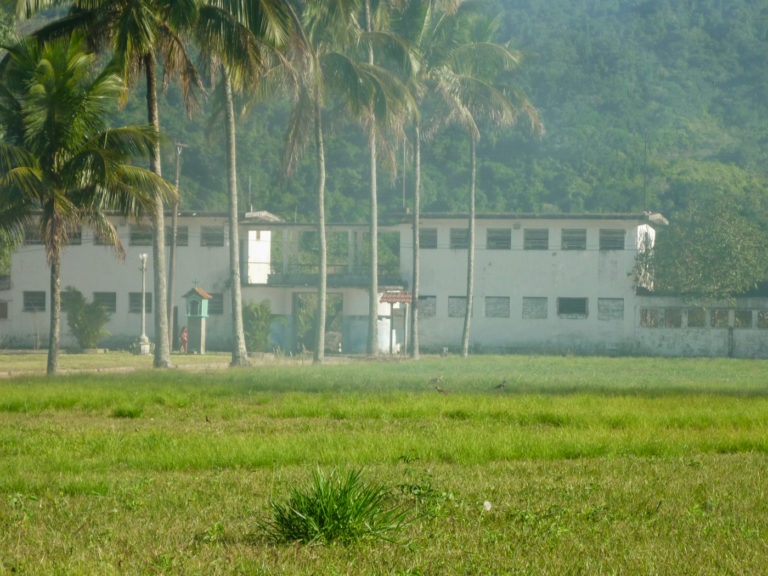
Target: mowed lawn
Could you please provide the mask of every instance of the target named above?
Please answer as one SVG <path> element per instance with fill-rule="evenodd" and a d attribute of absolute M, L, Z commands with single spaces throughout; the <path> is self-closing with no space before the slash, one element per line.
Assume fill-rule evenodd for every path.
<path fill-rule="evenodd" d="M 53 379 L 32 375 L 0 378 L 0 574 L 635 574 L 768 574 L 768 362 L 718 359 L 630 359 L 519 356 L 428 357 L 418 362 L 360 361 L 316 366 L 285 361 L 263 362 L 246 369 L 224 369 L 199 359 L 191 370 L 150 371 L 141 363 L 136 371 L 107 373 L 134 360 L 70 358 L 76 370 L 99 367 L 103 372 L 69 374 Z M 409 522 L 389 540 L 368 540 L 355 544 L 306 545 L 273 543 L 259 526 L 270 519 L 270 501 L 284 502 L 292 488 L 305 486 L 315 470 L 362 470 L 363 479 L 389 487 L 393 503 L 409 510 Z M 36 370 L 11 356 L 0 356 L 0 373 Z"/>

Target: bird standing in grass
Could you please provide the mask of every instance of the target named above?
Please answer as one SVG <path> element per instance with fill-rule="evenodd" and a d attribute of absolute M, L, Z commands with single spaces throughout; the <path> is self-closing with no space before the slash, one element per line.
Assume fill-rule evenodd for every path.
<path fill-rule="evenodd" d="M 439 386 L 435 386 L 435 389 L 438 393 L 443 394 L 447 394 L 447 391 L 441 387 Z"/>
<path fill-rule="evenodd" d="M 503 390 L 507 385 L 507 383 L 505 379 L 503 382 L 499 384 L 494 387 L 494 390 Z"/>

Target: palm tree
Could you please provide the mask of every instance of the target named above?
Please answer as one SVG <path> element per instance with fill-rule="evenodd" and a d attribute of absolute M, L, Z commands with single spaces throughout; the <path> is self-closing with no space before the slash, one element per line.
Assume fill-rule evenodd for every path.
<path fill-rule="evenodd" d="M 19 234 L 39 214 L 39 230 L 45 246 L 50 270 L 50 323 L 47 374 L 57 373 L 61 315 L 61 255 L 70 235 L 84 223 L 90 225 L 101 239 L 114 245 L 119 255 L 124 251 L 105 210 L 116 210 L 125 215 L 137 216 L 152 208 L 157 193 L 168 199 L 174 196 L 173 189 L 154 173 L 128 164 L 134 154 L 149 156 L 159 137 L 152 127 L 132 127 L 107 129 L 104 118 L 110 104 L 115 105 L 124 87 L 121 77 L 108 69 L 98 75 L 93 72 L 95 56 L 81 51 L 83 42 L 75 36 L 43 45 L 27 41 L 10 47 L 0 69 L 0 121 L 4 132 L 0 149 L 0 228 Z"/>
<path fill-rule="evenodd" d="M 170 77 L 176 75 L 180 78 L 185 103 L 190 111 L 196 107 L 193 86 L 202 87 L 194 64 L 186 49 L 182 34 L 191 28 L 197 16 L 197 5 L 194 1 L 163 0 L 50 0 L 19 0 L 19 14 L 26 17 L 53 6 L 72 5 L 68 15 L 46 26 L 33 34 L 40 41 L 68 35 L 74 31 L 81 31 L 94 48 L 110 48 L 120 65 L 123 76 L 131 85 L 139 71 L 143 70 L 146 78 L 147 122 L 160 132 L 156 64 L 157 57 L 162 55 L 164 86 Z M 153 233 L 153 255 L 155 347 L 154 366 L 160 368 L 171 367 L 167 305 L 167 284 L 165 259 L 164 206 L 162 194 L 156 194 L 152 213 Z M 162 177 L 160 143 L 156 140 L 150 156 L 150 170 Z"/>
<path fill-rule="evenodd" d="M 227 164 L 229 203 L 230 267 L 233 348 L 231 366 L 245 366 L 249 364 L 243 325 L 239 245 L 235 110 L 235 91 L 258 85 L 266 69 L 265 56 L 285 41 L 290 24 L 289 7 L 283 0 L 256 0 L 248 3 L 238 0 L 211 0 L 199 8 L 198 36 L 204 48 L 218 61 L 224 93 L 224 102 L 226 121 Z"/>
<path fill-rule="evenodd" d="M 310 140 L 314 143 L 317 178 L 318 234 L 320 243 L 318 299 L 314 361 L 323 362 L 326 312 L 326 242 L 324 197 L 326 173 L 322 115 L 326 96 L 334 93 L 340 97 L 353 117 L 364 120 L 371 136 L 372 117 L 394 122 L 396 110 L 412 109 L 412 100 L 405 86 L 394 74 L 383 68 L 354 58 L 353 49 L 361 35 L 361 31 L 355 28 L 355 14 L 359 7 L 355 1 L 344 0 L 324 1 L 307 2 L 303 14 L 301 52 L 294 60 L 297 65 L 297 95 L 289 129 L 286 165 L 290 170 Z M 369 352 L 372 341 L 375 349 L 375 324 L 377 316 L 376 245 L 376 227 L 372 231 L 372 284 L 370 308 L 373 319 L 370 324 L 374 327 L 374 339 L 369 338 Z M 375 162 L 372 162 L 372 186 L 375 194 Z"/>
<path fill-rule="evenodd" d="M 486 40 L 478 42 L 469 42 L 458 45 L 451 52 L 447 63 L 438 69 L 436 87 L 442 98 L 451 107 L 446 120 L 456 123 L 468 133 L 470 141 L 470 173 L 466 307 L 461 347 L 463 357 L 468 357 L 474 290 L 475 237 L 475 203 L 476 189 L 477 143 L 480 137 L 479 121 L 483 120 L 490 121 L 495 127 L 510 126 L 522 115 L 527 117 L 532 131 L 540 131 L 542 127 L 536 110 L 522 92 L 501 87 L 495 83 L 500 72 L 517 68 L 522 61 L 522 54 Z"/>
<path fill-rule="evenodd" d="M 410 7 L 406 18 L 400 23 L 418 56 L 421 65 L 412 90 L 422 104 L 428 97 L 434 100 L 431 106 L 421 106 L 433 111 L 429 134 L 448 124 L 457 125 L 467 132 L 470 138 L 470 174 L 466 310 L 461 346 L 463 355 L 468 356 L 474 285 L 475 237 L 476 146 L 480 136 L 479 120 L 488 119 L 498 126 L 511 126 L 522 114 L 529 119 L 533 131 L 542 129 L 536 111 L 522 92 L 502 89 L 496 82 L 499 73 L 517 68 L 522 60 L 522 54 L 488 40 L 487 32 L 494 27 L 475 25 L 481 20 L 470 5 L 468 13 L 461 12 L 463 0 L 434 0 Z M 419 286 L 420 172 L 421 145 L 424 134 L 418 117 L 414 128 L 415 134 L 414 250 L 414 302 L 412 336 L 414 358 L 419 356 L 418 304 Z M 481 41 L 465 40 L 462 35 L 468 29 L 485 31 L 487 36 Z"/>

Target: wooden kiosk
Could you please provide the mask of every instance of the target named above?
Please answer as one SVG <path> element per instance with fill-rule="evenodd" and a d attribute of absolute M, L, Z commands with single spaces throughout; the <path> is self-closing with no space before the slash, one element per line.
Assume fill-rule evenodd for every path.
<path fill-rule="evenodd" d="M 205 354 L 206 348 L 206 320 L 208 316 L 208 303 L 213 297 L 201 288 L 195 287 L 184 295 L 186 302 L 186 313 L 188 337 L 188 353 Z"/>

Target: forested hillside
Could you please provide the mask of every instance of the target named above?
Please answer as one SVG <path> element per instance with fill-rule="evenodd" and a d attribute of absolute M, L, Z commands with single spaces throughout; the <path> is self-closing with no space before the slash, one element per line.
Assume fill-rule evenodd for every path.
<path fill-rule="evenodd" d="M 768 4 L 757 0 L 490 0 L 479 3 L 497 40 L 525 53 L 523 65 L 508 81 L 524 91 L 538 109 L 546 131 L 542 137 L 533 137 L 523 126 L 483 132 L 478 149 L 478 211 L 661 211 L 669 216 L 689 209 L 692 198 L 724 194 L 749 208 L 751 215 L 762 213 L 767 141 L 768 95 Z M 290 107 L 288 95 L 249 105 L 249 113 L 238 123 L 239 179 L 242 206 L 270 210 L 289 220 L 314 218 L 313 172 L 308 158 L 292 178 L 281 176 L 281 157 Z M 185 209 L 225 210 L 226 205 L 224 144 L 221 118 L 214 115 L 217 104 L 216 90 L 210 87 L 199 111 L 189 120 L 173 85 L 161 102 L 161 117 L 168 140 L 164 161 L 164 176 L 175 179 L 175 141 L 184 143 L 180 185 Z M 327 201 L 330 221 L 364 220 L 367 207 L 367 154 L 365 138 L 359 126 L 346 123 L 343 110 L 329 117 Z M 438 131 L 423 145 L 423 210 L 464 211 L 469 168 L 469 143 L 464 133 L 455 128 Z M 400 209 L 411 202 L 413 178 L 412 158 L 397 150 L 397 173 L 380 171 L 381 211 Z M 143 90 L 134 90 L 120 122 L 144 121 Z"/>

